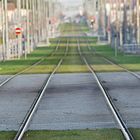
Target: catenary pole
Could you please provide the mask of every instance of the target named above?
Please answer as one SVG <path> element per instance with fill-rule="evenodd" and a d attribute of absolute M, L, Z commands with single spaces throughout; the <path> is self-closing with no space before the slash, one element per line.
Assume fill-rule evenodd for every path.
<path fill-rule="evenodd" d="M 26 15 L 27 13 L 26 18 L 26 33 L 27 43 L 26 48 L 27 46 L 27 52 L 29 55 L 30 51 L 30 33 L 29 20 L 29 10 L 30 12 L 29 7 L 29 0 L 26 0 L 26 13 L 27 11 Z"/>
<path fill-rule="evenodd" d="M 32 26 L 33 32 L 32 30 L 33 36 L 32 34 L 33 38 L 33 47 L 34 49 L 36 43 L 35 39 L 36 41 L 35 34 L 35 1 L 37 0 L 32 0 L 32 17 L 33 15 L 32 20 Z"/>
<path fill-rule="evenodd" d="M 22 29 L 23 27 L 23 34 L 24 48 L 24 56 L 26 60 L 27 58 L 27 47 L 25 41 L 26 43 L 26 36 L 25 38 L 26 32 L 26 20 L 24 18 Z M 22 9 L 24 10 L 23 13 L 25 12 L 26 8 L 26 0 L 22 0 Z M 26 12 L 27 12 L 27 11 L 26 10 Z"/>
<path fill-rule="evenodd" d="M 30 10 L 29 14 L 30 12 L 29 16 L 29 20 L 30 34 L 30 52 L 34 51 L 33 50 L 33 5 L 32 0 L 29 0 L 29 12 Z"/>
<path fill-rule="evenodd" d="M 17 12 L 18 10 L 17 14 L 18 18 L 17 16 L 18 21 L 17 26 L 19 28 L 21 28 L 21 0 L 17 0 Z M 18 40 L 18 58 L 19 60 L 22 54 L 21 52 L 22 48 L 22 34 L 20 34 L 17 36 Z"/>
<path fill-rule="evenodd" d="M 46 23 L 47 27 L 46 30 L 47 28 L 47 44 L 49 45 L 50 44 L 49 41 L 49 1 L 45 4 L 47 4 L 46 8 L 47 7 L 46 11 L 47 13 L 47 25 Z"/>
<path fill-rule="evenodd" d="M 6 47 L 5 40 L 5 22 L 4 9 L 4 0 L 2 0 L 2 50 L 3 60 L 4 62 L 6 58 L 5 54 L 6 56 L 5 47 Z"/>
<path fill-rule="evenodd" d="M 9 60 L 10 58 L 10 54 L 9 41 L 9 36 L 8 23 L 8 11 L 7 4 L 7 0 L 4 0 L 4 11 L 5 25 L 5 41 L 6 55 L 6 59 Z"/>
<path fill-rule="evenodd" d="M 140 41 L 140 16 L 139 18 L 140 14 L 140 10 L 139 12 L 140 8 L 139 10 L 140 3 L 139 0 L 137 0 L 137 42 L 139 45 Z"/>

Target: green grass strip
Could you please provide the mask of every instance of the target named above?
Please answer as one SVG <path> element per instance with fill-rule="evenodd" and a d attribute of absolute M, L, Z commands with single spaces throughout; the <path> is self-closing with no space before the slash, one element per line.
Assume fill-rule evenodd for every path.
<path fill-rule="evenodd" d="M 120 131 L 116 129 L 102 129 L 98 130 L 75 130 L 59 131 L 29 131 L 24 135 L 23 140 L 124 140 L 124 139 Z M 0 140 L 10 140 L 14 138 L 15 132 L 0 132 Z"/>

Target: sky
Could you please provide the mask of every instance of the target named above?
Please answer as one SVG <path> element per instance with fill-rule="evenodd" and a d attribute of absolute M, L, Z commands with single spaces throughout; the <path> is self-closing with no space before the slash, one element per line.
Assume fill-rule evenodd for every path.
<path fill-rule="evenodd" d="M 63 5 L 65 8 L 65 10 L 63 11 L 65 15 L 69 16 L 73 16 L 78 14 L 79 12 L 80 14 L 80 8 L 82 4 L 82 1 L 84 0 L 59 0 Z"/>
<path fill-rule="evenodd" d="M 83 0 L 58 0 L 61 1 L 63 4 L 64 2 L 64 5 L 68 6 L 81 4 Z"/>

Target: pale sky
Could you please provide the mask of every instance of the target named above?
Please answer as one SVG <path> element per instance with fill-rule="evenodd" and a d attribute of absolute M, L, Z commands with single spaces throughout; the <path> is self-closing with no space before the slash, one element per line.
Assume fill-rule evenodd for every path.
<path fill-rule="evenodd" d="M 76 5 L 81 4 L 83 0 L 58 0 L 68 6 L 71 5 Z"/>
<path fill-rule="evenodd" d="M 59 0 L 66 9 L 64 10 L 64 14 L 68 15 L 66 16 L 71 16 L 75 15 L 79 13 L 79 9 L 82 4 L 82 2 L 85 0 Z M 74 10 L 73 8 L 68 10 L 67 7 L 71 7 L 69 8 L 74 7 Z"/>

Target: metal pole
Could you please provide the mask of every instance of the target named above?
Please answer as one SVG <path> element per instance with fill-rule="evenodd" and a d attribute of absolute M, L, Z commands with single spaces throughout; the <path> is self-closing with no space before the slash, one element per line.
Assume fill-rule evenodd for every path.
<path fill-rule="evenodd" d="M 41 8 L 40 11 L 41 9 L 41 20 L 42 18 L 41 23 L 41 31 L 42 41 L 44 41 L 44 26 L 43 28 L 44 24 L 44 18 L 45 20 L 44 13 L 44 4 L 43 0 L 39 0 L 41 1 L 41 6 L 40 4 Z"/>
<path fill-rule="evenodd" d="M 47 44 L 47 5 L 45 1 L 44 3 L 44 10 L 45 22 L 44 28 L 46 29 L 44 29 L 45 35 L 45 40 Z"/>
<path fill-rule="evenodd" d="M 120 43 L 119 40 L 120 42 L 119 35 L 119 26 L 120 20 L 118 14 L 119 16 L 118 11 L 119 13 L 119 4 L 118 0 L 116 0 L 116 42 L 115 40 L 116 47 L 116 51 L 115 56 L 117 56 L 118 47 L 119 47 Z"/>
<path fill-rule="evenodd" d="M 139 0 L 137 0 L 137 42 L 139 45 L 140 41 L 140 18 L 139 15 L 140 17 L 139 6 L 140 6 L 139 3 L 140 5 Z"/>
<path fill-rule="evenodd" d="M 41 0 L 38 0 L 38 31 L 39 43 L 42 39 L 41 32 L 41 20 L 42 22 L 41 15 Z"/>
<path fill-rule="evenodd" d="M 29 21 L 30 25 L 29 23 L 30 29 L 30 52 L 34 51 L 33 50 L 33 5 L 32 0 L 29 0 L 30 4 L 30 9 L 29 7 L 30 11 L 30 15 L 29 13 L 30 16 L 29 19 L 30 17 Z"/>
<path fill-rule="evenodd" d="M 107 22 L 108 26 L 108 43 L 111 44 L 111 22 L 110 24 L 111 16 L 111 6 L 112 8 L 111 3 L 110 1 L 109 5 L 108 18 L 108 24 Z"/>
<path fill-rule="evenodd" d="M 5 50 L 6 45 L 5 42 L 5 22 L 4 9 L 4 0 L 2 0 L 2 50 L 3 60 L 4 62 L 6 58 L 5 53 L 6 53 Z"/>
<path fill-rule="evenodd" d="M 120 37 L 120 45 L 122 50 L 123 41 L 122 34 L 122 25 L 123 21 L 121 21 L 122 13 L 122 9 L 121 4 L 122 6 L 122 2 L 123 1 L 119 0 L 119 9 L 120 15 L 119 13 L 120 21 L 119 33 Z"/>
<path fill-rule="evenodd" d="M 103 26 L 103 30 L 104 36 L 106 39 L 106 12 L 105 7 L 106 1 L 104 0 L 102 2 L 103 15 L 104 20 L 102 21 L 104 21 Z"/>
<path fill-rule="evenodd" d="M 32 0 L 32 17 L 33 15 L 32 20 L 33 20 L 32 23 L 32 30 L 33 28 L 32 32 L 33 36 L 32 34 L 33 38 L 33 49 L 35 46 L 36 42 L 35 29 L 35 11 L 36 13 L 35 8 L 35 1 L 37 0 Z"/>
<path fill-rule="evenodd" d="M 124 13 L 123 26 L 123 44 L 126 44 L 127 42 L 127 30 L 128 26 L 127 21 L 128 17 L 127 19 L 127 0 L 124 0 Z"/>
<path fill-rule="evenodd" d="M 115 38 L 115 57 L 117 57 L 118 52 L 117 43 L 118 39 L 117 41 L 117 35 Z"/>
<path fill-rule="evenodd" d="M 39 36 L 39 0 L 37 0 L 36 6 L 37 6 L 36 18 L 37 17 L 36 19 L 37 27 L 37 37 L 38 43 L 40 41 Z"/>
<path fill-rule="evenodd" d="M 36 39 L 36 43 L 40 42 L 39 41 L 38 34 L 38 0 L 35 0 L 35 25 Z"/>
<path fill-rule="evenodd" d="M 116 28 L 115 33 L 114 42 L 115 40 L 114 44 L 115 42 L 115 48 L 114 46 L 115 52 L 115 57 L 117 57 L 118 41 L 118 21 L 119 23 L 118 14 L 118 1 L 116 0 L 114 2 L 114 4 L 117 6 L 113 7 L 114 12 L 116 17 L 115 18 L 115 27 L 113 28 Z"/>
<path fill-rule="evenodd" d="M 34 0 L 34 33 L 35 45 L 38 43 L 37 34 L 37 0 Z"/>
<path fill-rule="evenodd" d="M 27 42 L 27 47 L 26 45 L 27 49 L 27 51 L 28 55 L 30 52 L 30 33 L 29 20 L 29 0 L 26 0 L 26 13 L 27 11 L 26 15 L 27 13 L 26 19 L 27 17 L 26 22 L 26 28 L 27 28 L 26 32 Z"/>
<path fill-rule="evenodd" d="M 41 14 L 42 12 L 42 20 L 43 18 L 42 22 L 41 26 L 42 24 L 41 28 L 42 26 L 41 32 L 42 30 L 42 38 L 44 42 L 45 38 L 45 23 L 46 19 L 45 14 L 45 8 L 44 4 L 45 6 L 44 0 L 40 1 L 43 2 L 41 4 L 42 10 Z"/>
<path fill-rule="evenodd" d="M 4 0 L 5 4 L 4 2 L 4 8 L 5 10 L 4 11 L 5 15 L 4 13 L 5 19 L 5 38 L 6 44 L 5 42 L 6 50 L 6 59 L 8 60 L 10 57 L 9 42 L 9 35 L 8 31 L 9 33 L 8 26 L 8 13 L 7 4 L 7 0 Z"/>
<path fill-rule="evenodd" d="M 49 30 L 51 30 L 51 26 L 50 17 L 51 17 L 50 12 L 50 0 L 48 0 L 48 37 L 52 36 L 51 35 L 51 31 Z"/>
<path fill-rule="evenodd" d="M 100 42 L 100 17 L 101 19 L 100 14 L 100 4 L 101 0 L 98 0 L 98 42 Z"/>
<path fill-rule="evenodd" d="M 23 37 L 24 41 L 23 39 L 24 43 L 24 56 L 26 60 L 27 58 L 27 47 L 25 42 L 26 42 L 25 38 L 26 39 L 25 35 L 26 33 L 26 29 L 25 24 L 26 26 L 26 21 L 24 19 L 23 23 L 23 27 L 22 25 L 23 31 Z M 24 0 L 22 0 L 22 9 L 25 10 L 26 8 L 26 1 Z M 27 11 L 26 10 L 26 12 L 27 12 Z"/>
<path fill-rule="evenodd" d="M 54 13 L 53 12 L 52 5 L 53 7 L 52 3 L 53 5 L 52 1 L 49 0 L 49 19 L 51 22 L 50 21 L 51 25 L 50 23 L 49 26 L 50 30 L 49 28 L 51 37 L 53 36 L 53 29 L 52 18 Z"/>
<path fill-rule="evenodd" d="M 46 8 L 47 6 L 46 11 L 46 42 L 49 47 L 50 42 L 49 44 L 49 2 L 46 2 Z"/>
<path fill-rule="evenodd" d="M 110 28 L 110 43 L 113 48 L 113 44 L 112 46 L 113 42 L 113 36 L 112 29 L 113 31 L 112 22 L 112 18 L 115 18 L 111 15 L 113 15 L 113 2 L 114 1 L 110 0 L 110 18 L 109 22 Z"/>
<path fill-rule="evenodd" d="M 17 0 L 17 7 L 18 15 L 17 13 L 18 19 L 18 27 L 21 28 L 21 0 Z M 22 54 L 21 55 L 22 45 L 22 36 L 20 33 L 18 36 L 18 59 L 20 59 L 20 58 Z"/>

